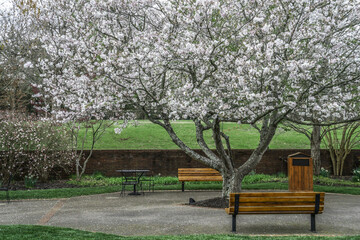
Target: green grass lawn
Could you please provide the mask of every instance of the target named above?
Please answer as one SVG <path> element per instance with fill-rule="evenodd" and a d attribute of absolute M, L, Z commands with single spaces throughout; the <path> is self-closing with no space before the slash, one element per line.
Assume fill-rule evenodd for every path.
<path fill-rule="evenodd" d="M 68 198 L 78 196 L 117 192 L 121 191 L 121 178 L 111 177 L 105 177 L 97 175 L 85 176 L 81 183 L 71 179 L 68 183 L 76 184 L 83 187 L 79 188 L 49 189 L 41 190 L 25 190 L 9 191 L 11 200 L 29 199 Z M 245 190 L 284 190 L 288 189 L 287 178 L 282 176 L 258 174 L 246 176 L 242 184 L 242 188 Z M 360 195 L 360 183 L 355 183 L 348 181 L 318 177 L 314 178 L 314 191 L 348 194 Z M 155 177 L 155 190 L 177 190 L 181 191 L 181 184 L 176 177 Z M 184 185 L 186 190 L 222 190 L 222 182 L 188 182 Z M 0 200 L 5 200 L 6 196 L 5 192 L 0 193 Z M 132 186 L 128 186 L 127 190 L 130 191 Z M 146 184 L 143 189 L 147 189 Z"/>
<path fill-rule="evenodd" d="M 356 240 L 360 239 L 360 236 L 338 236 L 334 237 L 312 236 L 241 236 L 233 234 L 229 235 L 222 234 L 208 235 L 195 235 L 153 236 L 144 236 L 126 237 L 109 234 L 89 232 L 69 228 L 65 228 L 45 226 L 23 225 L 12 225 L 10 226 L 4 225 L 0 227 L 0 235 L 2 240 L 26 240 L 30 239 L 43 240 L 74 240 L 72 239 L 80 240 L 165 240 L 169 239 L 178 240 L 203 240 L 207 239 L 220 240 L 278 240 L 276 239 L 285 240 L 333 240 L 337 239 Z"/>
<path fill-rule="evenodd" d="M 101 139 L 96 143 L 95 148 L 99 150 L 112 149 L 178 149 L 178 147 L 173 143 L 165 130 L 159 126 L 145 120 L 141 121 L 138 121 L 138 125 L 129 124 L 127 128 L 119 135 L 115 134 L 114 129 L 116 126 L 114 125 L 108 128 Z M 236 123 L 223 123 L 221 127 L 225 133 L 230 137 L 231 145 L 233 149 L 253 149 L 258 145 L 259 137 L 258 131 L 246 124 L 240 125 Z M 310 149 L 310 141 L 302 134 L 297 133 L 293 131 L 285 131 L 281 128 L 279 128 L 270 146 L 270 149 Z M 192 121 L 177 121 L 172 123 L 175 131 L 178 135 L 190 148 L 197 149 L 199 148 L 196 141 L 195 132 L 195 127 Z M 211 136 L 212 135 L 210 131 L 206 131 L 204 135 L 207 143 L 209 144 L 210 148 L 215 148 Z M 87 149 L 90 145 L 90 141 L 86 145 Z"/>

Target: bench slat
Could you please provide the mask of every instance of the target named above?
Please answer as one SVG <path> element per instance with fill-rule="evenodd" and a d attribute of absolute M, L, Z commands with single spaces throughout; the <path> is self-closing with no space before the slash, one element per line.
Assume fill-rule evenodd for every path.
<path fill-rule="evenodd" d="M 296 196 L 313 196 L 316 194 L 320 194 L 320 197 L 324 197 L 325 195 L 325 193 L 321 192 L 244 192 L 240 193 L 230 193 L 230 198 L 235 197 L 235 194 L 240 194 L 240 198 L 243 197 L 270 197 L 272 196 L 277 197 Z"/>
<path fill-rule="evenodd" d="M 203 169 L 199 168 L 191 168 L 183 169 L 179 168 L 178 171 L 178 173 L 183 174 L 191 174 L 206 173 L 210 173 L 219 174 L 219 172 L 217 170 L 209 168 L 207 169 L 208 168 Z"/>
<path fill-rule="evenodd" d="M 199 174 L 197 175 L 178 175 L 178 177 L 188 178 L 201 177 L 211 177 L 218 178 L 216 177 L 222 178 L 221 176 L 213 174 Z"/>
<path fill-rule="evenodd" d="M 274 212 L 268 211 L 270 212 L 239 212 L 238 214 L 244 215 L 248 215 L 265 214 L 312 214 L 315 212 L 313 211 L 292 211 Z M 229 213 L 229 215 L 233 215 L 233 213 Z M 319 212 L 320 215 L 323 212 Z"/>
<path fill-rule="evenodd" d="M 244 207 L 240 206 L 238 210 L 238 214 L 240 214 L 244 212 L 253 212 L 257 213 L 264 212 L 280 212 L 278 213 L 285 212 L 299 212 L 297 213 L 306 212 L 310 212 L 314 213 L 315 209 L 315 206 L 254 206 Z M 319 208 L 319 213 L 323 211 L 324 207 L 324 205 L 320 205 Z M 230 207 L 228 211 L 231 213 L 234 213 L 234 207 Z"/>
<path fill-rule="evenodd" d="M 179 181 L 222 181 L 222 177 L 220 176 L 209 176 L 193 177 L 179 177 L 181 176 L 178 177 Z"/>
<path fill-rule="evenodd" d="M 179 173 L 179 175 L 184 176 L 208 176 L 206 175 L 215 176 L 222 176 L 218 173 L 206 172 L 201 172 L 197 173 Z"/>
<path fill-rule="evenodd" d="M 299 196 L 297 197 L 262 197 L 264 198 L 258 197 L 250 197 L 248 198 L 244 197 L 240 197 L 239 202 L 242 203 L 254 203 L 263 202 L 263 203 L 270 202 L 268 203 L 276 202 L 280 202 L 285 204 L 288 203 L 292 203 L 296 202 L 303 203 L 315 203 L 315 196 L 305 197 Z M 235 198 L 231 198 L 229 201 L 230 203 L 234 203 L 235 202 Z M 324 197 L 320 198 L 320 202 L 324 202 Z"/>
<path fill-rule="evenodd" d="M 179 168 L 178 171 L 178 177 L 179 181 L 223 181 L 221 174 L 216 170 L 211 168 Z"/>
<path fill-rule="evenodd" d="M 239 204 L 242 206 L 284 206 L 284 203 L 282 202 L 243 202 Z M 287 205 L 298 206 L 298 205 L 303 206 L 307 206 L 309 205 L 314 206 L 314 202 L 292 202 L 291 204 L 287 204 Z M 324 201 L 320 201 L 319 204 L 322 205 L 324 204 Z"/>
<path fill-rule="evenodd" d="M 216 172 L 218 171 L 212 168 L 178 168 L 179 171 L 216 171 Z"/>

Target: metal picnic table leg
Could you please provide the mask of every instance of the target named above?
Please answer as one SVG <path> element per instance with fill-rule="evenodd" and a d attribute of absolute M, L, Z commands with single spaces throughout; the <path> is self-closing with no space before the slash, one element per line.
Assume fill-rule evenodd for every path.
<path fill-rule="evenodd" d="M 134 187 L 133 192 L 128 194 L 129 195 L 141 195 L 141 194 L 137 192 L 136 187 L 137 184 L 134 184 Z M 140 175 L 137 176 L 136 172 L 135 174 L 135 176 L 137 179 L 138 184 L 140 181 L 140 179 L 144 173 L 145 172 L 141 172 Z"/>

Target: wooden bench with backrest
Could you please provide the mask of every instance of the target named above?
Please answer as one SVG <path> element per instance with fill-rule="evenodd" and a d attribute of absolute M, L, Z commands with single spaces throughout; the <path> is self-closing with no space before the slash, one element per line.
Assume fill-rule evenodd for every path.
<path fill-rule="evenodd" d="M 221 174 L 216 170 L 211 168 L 179 168 L 178 171 L 178 178 L 182 183 L 182 191 L 184 191 L 185 182 L 188 181 L 223 181 Z"/>
<path fill-rule="evenodd" d="M 227 214 L 232 215 L 232 231 L 236 233 L 236 216 L 239 214 L 311 214 L 311 231 L 316 232 L 315 219 L 315 215 L 323 213 L 324 207 L 324 203 L 325 193 L 321 192 L 245 192 L 243 193 L 230 193 L 229 200 L 229 208 L 225 209 Z"/>

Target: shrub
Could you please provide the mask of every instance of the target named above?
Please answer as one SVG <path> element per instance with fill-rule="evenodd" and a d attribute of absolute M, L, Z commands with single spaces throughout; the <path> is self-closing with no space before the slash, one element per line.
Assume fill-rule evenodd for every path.
<path fill-rule="evenodd" d="M 355 182 L 360 182 L 360 168 L 357 168 L 353 170 L 353 174 L 354 174 L 352 178 L 352 181 Z"/>
<path fill-rule="evenodd" d="M 286 173 L 282 172 L 278 172 L 276 175 L 276 177 L 281 178 L 286 178 L 287 177 Z"/>
<path fill-rule="evenodd" d="M 22 174 L 26 160 L 28 147 L 28 139 L 27 129 L 23 125 L 23 118 L 18 116 L 5 116 L 0 122 L 0 172 L 0 176 L 5 182 L 10 176 L 10 174 L 16 175 L 17 174 Z"/>
<path fill-rule="evenodd" d="M 256 183 L 260 182 L 264 182 L 269 181 L 274 179 L 275 178 L 269 175 L 261 174 L 254 174 L 250 175 L 250 174 L 246 176 L 245 176 L 243 180 L 243 183 L 248 184 Z"/>
<path fill-rule="evenodd" d="M 31 136 L 31 143 L 30 141 L 31 148 L 28 155 L 28 175 L 39 177 L 38 178 L 43 181 L 47 181 L 51 170 L 55 168 L 61 168 L 67 171 L 69 166 L 74 162 L 75 154 L 70 143 L 71 136 L 68 130 L 53 120 L 43 120 L 41 121 L 30 122 L 31 132 L 29 133 Z"/>
<path fill-rule="evenodd" d="M 34 188 L 36 184 L 37 180 L 36 178 L 32 177 L 25 177 L 24 182 L 25 187 L 28 188 Z"/>
<path fill-rule="evenodd" d="M 329 177 L 329 171 L 322 167 L 321 166 L 320 172 L 320 176 L 325 177 Z"/>
<path fill-rule="evenodd" d="M 61 168 L 66 170 L 70 164 L 74 162 L 74 152 L 71 147 L 70 135 L 66 129 L 53 120 L 45 119 L 38 119 L 33 117 L 16 115 L 18 116 L 9 116 L 0 122 L 0 134 L 5 137 L 0 138 L 0 147 L 2 151 L 0 153 L 0 175 L 6 179 L 11 174 L 21 176 L 32 176 L 46 182 L 51 172 L 54 168 Z"/>
<path fill-rule="evenodd" d="M 103 180 L 105 177 L 101 172 L 97 171 L 92 174 L 92 178 L 94 178 L 96 180 Z"/>

